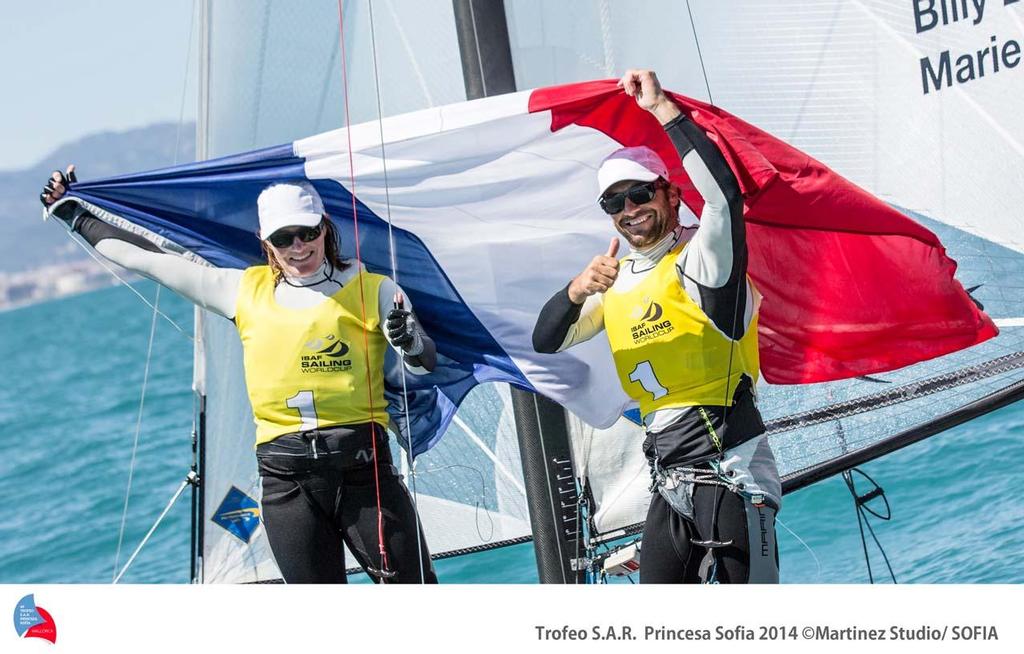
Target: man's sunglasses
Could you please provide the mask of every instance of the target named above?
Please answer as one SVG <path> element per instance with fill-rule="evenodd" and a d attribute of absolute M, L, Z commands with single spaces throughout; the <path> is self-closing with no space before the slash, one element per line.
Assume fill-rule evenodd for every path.
<path fill-rule="evenodd" d="M 299 227 L 288 229 L 281 229 L 276 231 L 268 237 L 268 241 L 274 246 L 280 248 L 284 248 L 290 246 L 296 236 L 303 242 L 310 242 L 318 238 L 322 231 L 322 223 L 312 227 Z"/>
<path fill-rule="evenodd" d="M 614 215 L 624 210 L 626 197 L 635 205 L 640 205 L 652 201 L 657 191 L 662 185 L 660 179 L 649 182 L 638 183 L 621 192 L 602 195 L 599 199 L 599 205 L 608 215 Z"/>

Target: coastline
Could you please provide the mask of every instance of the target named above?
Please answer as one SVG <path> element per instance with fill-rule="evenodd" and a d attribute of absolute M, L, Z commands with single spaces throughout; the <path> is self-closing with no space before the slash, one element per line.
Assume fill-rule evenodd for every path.
<path fill-rule="evenodd" d="M 111 275 L 109 271 L 92 259 L 80 259 L 74 261 L 50 265 L 19 272 L 0 272 L 0 312 L 5 312 L 61 298 L 77 295 L 118 284 L 118 280 Z M 138 280 L 139 276 L 114 266 L 120 276 L 128 282 Z"/>

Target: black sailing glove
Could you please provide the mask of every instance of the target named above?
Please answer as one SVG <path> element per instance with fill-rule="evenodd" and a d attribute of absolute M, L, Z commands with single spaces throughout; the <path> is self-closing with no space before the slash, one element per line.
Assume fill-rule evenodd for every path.
<path fill-rule="evenodd" d="M 385 324 L 388 340 L 391 345 L 402 350 L 406 356 L 416 356 L 422 353 L 424 347 L 413 318 L 411 312 L 403 308 L 400 302 L 388 313 Z"/>
<path fill-rule="evenodd" d="M 54 171 L 41 192 L 39 198 L 42 203 L 47 209 L 63 196 L 71 185 L 77 182 L 76 172 L 72 169 L 66 174 L 58 170 Z M 75 207 L 74 203 L 66 203 L 53 212 L 57 217 L 69 223 L 74 217 Z M 54 179 L 54 175 L 59 176 L 59 181 Z"/>

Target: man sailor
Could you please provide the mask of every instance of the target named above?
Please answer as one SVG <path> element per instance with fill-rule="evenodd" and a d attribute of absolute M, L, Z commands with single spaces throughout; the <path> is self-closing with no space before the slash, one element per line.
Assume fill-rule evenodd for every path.
<path fill-rule="evenodd" d="M 681 158 L 685 172 L 704 201 L 699 227 L 683 227 L 678 218 L 681 196 L 661 158 L 647 146 L 621 148 L 607 157 L 598 169 L 599 203 L 629 247 L 629 254 L 617 261 L 619 239 L 613 237 L 606 253 L 594 257 L 582 272 L 547 302 L 538 318 L 533 337 L 537 352 L 556 353 L 605 332 L 625 392 L 639 404 L 647 436 L 642 446 L 652 468 L 654 494 L 644 528 L 640 559 L 640 583 L 778 582 L 774 518 L 781 504 L 781 484 L 754 395 L 758 374 L 757 324 L 758 294 L 747 277 L 747 251 L 742 198 L 737 179 L 714 143 L 663 91 L 654 71 L 628 70 L 619 82 L 625 93 L 659 120 Z"/>

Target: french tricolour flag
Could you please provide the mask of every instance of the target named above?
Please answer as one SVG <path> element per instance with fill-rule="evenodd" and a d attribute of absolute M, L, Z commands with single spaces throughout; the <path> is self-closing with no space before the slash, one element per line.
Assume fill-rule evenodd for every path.
<path fill-rule="evenodd" d="M 462 398 L 474 385 L 486 381 L 508 382 L 550 397 L 596 427 L 608 426 L 621 415 L 628 401 L 616 378 L 606 340 L 599 338 L 559 355 L 536 355 L 531 346 L 532 328 L 543 303 L 605 249 L 614 227 L 596 203 L 596 170 L 603 157 L 623 145 L 649 144 L 664 158 L 694 220 L 702 206 L 660 124 L 607 80 L 534 90 L 419 111 L 316 135 L 287 145 L 156 171 L 79 184 L 70 193 L 164 238 L 212 265 L 242 267 L 261 262 L 257 238 L 256 196 L 270 182 L 305 178 L 315 183 L 342 235 L 344 256 L 355 256 L 354 228 L 358 222 L 361 258 L 372 271 L 392 275 L 388 221 L 392 222 L 398 283 L 407 291 L 424 326 L 438 344 L 442 365 L 430 376 L 408 378 L 413 451 L 421 453 L 436 443 Z M 803 153 L 720 109 L 685 97 L 672 96 L 692 120 L 706 130 L 736 173 L 744 194 L 752 276 L 763 295 L 760 325 L 761 369 L 768 382 L 791 384 L 824 381 L 890 370 L 967 347 L 996 335 L 996 328 L 953 278 L 955 266 L 934 234 Z"/>

